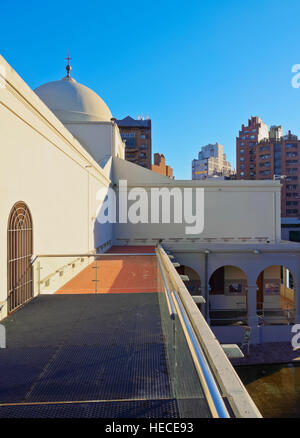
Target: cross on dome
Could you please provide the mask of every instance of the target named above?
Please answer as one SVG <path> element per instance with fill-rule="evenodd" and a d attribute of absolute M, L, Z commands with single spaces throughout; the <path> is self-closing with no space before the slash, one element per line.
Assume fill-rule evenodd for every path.
<path fill-rule="evenodd" d="M 70 58 L 69 53 L 69 49 L 68 52 L 68 57 L 64 59 L 68 60 L 68 63 L 66 67 L 67 73 L 67 78 L 70 78 L 70 73 L 72 69 L 71 65 L 70 64 L 70 60 L 73 58 Z"/>

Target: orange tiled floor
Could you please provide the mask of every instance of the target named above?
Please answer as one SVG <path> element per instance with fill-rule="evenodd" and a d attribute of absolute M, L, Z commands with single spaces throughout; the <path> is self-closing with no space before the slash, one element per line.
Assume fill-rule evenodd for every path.
<path fill-rule="evenodd" d="M 96 293 L 143 293 L 147 292 L 152 293 L 161 290 L 161 285 L 156 256 L 122 256 L 120 252 L 133 253 L 150 253 L 154 252 L 155 247 L 113 247 L 109 252 L 120 253 L 118 256 L 104 257 L 99 256 L 98 260 L 92 263 L 55 293 L 58 294 L 73 294 Z"/>
<path fill-rule="evenodd" d="M 145 253 L 155 253 L 155 246 L 113 246 L 106 252 L 111 253 L 136 253 L 140 254 Z"/>

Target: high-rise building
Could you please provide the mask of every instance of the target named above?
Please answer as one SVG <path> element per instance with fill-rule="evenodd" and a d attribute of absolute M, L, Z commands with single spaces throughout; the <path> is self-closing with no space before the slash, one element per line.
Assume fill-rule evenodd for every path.
<path fill-rule="evenodd" d="M 129 161 L 149 169 L 152 169 L 152 147 L 151 124 L 151 120 L 148 118 L 133 119 L 132 117 L 128 116 L 121 120 L 115 120 L 119 128 L 122 139 L 126 143 L 125 152 L 125 159 Z"/>
<path fill-rule="evenodd" d="M 248 126 L 242 125 L 239 135 L 236 140 L 237 173 L 237 179 L 256 179 L 256 145 L 265 138 L 268 138 L 269 136 L 268 126 L 258 117 L 251 116 L 251 119 L 248 120 Z"/>
<path fill-rule="evenodd" d="M 166 165 L 165 159 L 164 155 L 159 153 L 155 153 L 154 156 L 154 164 L 152 164 L 152 170 L 158 173 L 171 178 L 174 178 L 173 174 L 173 170 L 170 166 Z"/>
<path fill-rule="evenodd" d="M 226 159 L 226 154 L 224 154 L 222 145 L 218 143 L 214 144 L 209 144 L 202 147 L 198 155 L 198 159 L 194 159 L 192 162 L 192 179 L 195 180 L 204 179 L 211 176 L 230 176 L 233 172 L 231 165 Z"/>
<path fill-rule="evenodd" d="M 300 141 L 297 136 L 288 131 L 288 135 L 283 135 L 283 131 L 281 126 L 271 126 L 270 131 L 259 117 L 251 117 L 248 122 L 248 126 L 243 125 L 236 140 L 237 174 L 237 179 L 268 179 L 281 178 L 282 185 L 281 206 L 281 216 L 299 218 L 300 214 L 299 203 L 300 190 L 299 188 L 300 168 L 298 159 L 300 152 Z"/>

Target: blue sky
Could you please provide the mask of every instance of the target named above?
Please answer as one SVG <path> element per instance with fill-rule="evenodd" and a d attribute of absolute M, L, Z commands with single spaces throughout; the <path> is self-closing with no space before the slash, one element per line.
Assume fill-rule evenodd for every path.
<path fill-rule="evenodd" d="M 191 179 L 191 162 L 202 145 L 217 142 L 223 144 L 228 158 L 235 168 L 235 138 L 242 123 L 246 123 L 250 115 L 258 115 L 268 124 L 282 124 L 285 132 L 290 129 L 300 137 L 300 88 L 296 89 L 291 86 L 291 65 L 300 64 L 300 0 L 245 0 L 139 1 L 89 1 L 18 1 L 1 3 L 0 52 L 25 81 L 33 88 L 43 83 L 60 78 L 65 74 L 66 56 L 69 48 L 74 78 L 97 92 L 107 103 L 115 117 L 150 115 L 153 126 L 153 152 L 165 153 L 168 163 L 173 167 L 176 179 Z"/>

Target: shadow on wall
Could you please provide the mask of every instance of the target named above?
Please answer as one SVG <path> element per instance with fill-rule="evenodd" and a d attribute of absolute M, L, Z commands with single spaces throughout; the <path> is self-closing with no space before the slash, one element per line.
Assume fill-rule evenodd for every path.
<path fill-rule="evenodd" d="M 109 212 L 108 207 L 108 197 L 109 191 L 106 187 L 103 191 L 98 192 L 97 196 L 100 197 L 96 199 L 99 203 L 97 207 L 97 211 L 95 213 L 95 217 L 92 218 L 94 222 L 93 230 L 94 242 L 94 249 L 98 252 L 106 251 L 112 244 L 113 236 L 113 223 L 109 222 L 103 223 L 103 218 L 108 217 Z"/>

